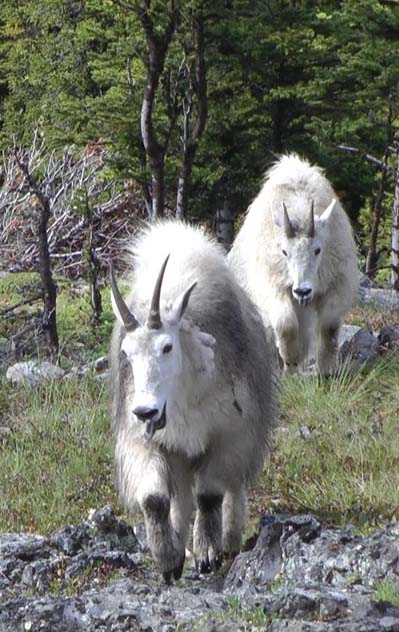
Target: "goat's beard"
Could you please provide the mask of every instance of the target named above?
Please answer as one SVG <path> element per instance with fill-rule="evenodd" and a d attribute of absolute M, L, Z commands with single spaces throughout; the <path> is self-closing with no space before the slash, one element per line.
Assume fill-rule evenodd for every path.
<path fill-rule="evenodd" d="M 158 419 L 154 420 L 154 419 L 147 421 L 145 431 L 145 435 L 144 435 L 147 440 L 151 440 L 154 436 L 155 432 L 164 428 L 166 424 L 166 402 L 165 402 L 161 415 Z"/>

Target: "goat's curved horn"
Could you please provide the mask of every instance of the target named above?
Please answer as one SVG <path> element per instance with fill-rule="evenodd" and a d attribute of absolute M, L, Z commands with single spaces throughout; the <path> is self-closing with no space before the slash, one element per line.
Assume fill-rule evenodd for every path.
<path fill-rule="evenodd" d="M 295 237 L 295 231 L 293 226 L 290 220 L 285 203 L 283 201 L 284 221 L 284 227 L 287 238 L 291 238 Z"/>
<path fill-rule="evenodd" d="M 112 261 L 109 262 L 109 278 L 111 287 L 112 295 L 122 320 L 125 328 L 128 333 L 136 329 L 139 325 L 139 324 L 135 317 L 130 311 L 127 306 L 118 289 L 114 274 L 113 265 Z"/>
<path fill-rule="evenodd" d="M 154 289 L 151 302 L 149 314 L 147 322 L 147 327 L 150 329 L 160 329 L 162 325 L 160 314 L 160 298 L 162 283 L 166 266 L 170 255 L 168 255 L 165 260 L 160 270 Z"/>
<path fill-rule="evenodd" d="M 312 238 L 313 238 L 315 234 L 314 215 L 314 201 L 312 200 L 310 209 L 308 222 L 306 228 L 306 236 Z"/>

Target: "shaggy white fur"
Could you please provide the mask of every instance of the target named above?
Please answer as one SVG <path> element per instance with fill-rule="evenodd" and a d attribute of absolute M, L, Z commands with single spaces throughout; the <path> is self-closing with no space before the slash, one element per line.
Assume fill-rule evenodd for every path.
<path fill-rule="evenodd" d="M 258 475 L 268 454 L 272 432 L 276 421 L 274 384 L 269 351 L 261 318 L 256 307 L 238 284 L 220 247 L 203 230 L 175 221 L 166 221 L 150 226 L 139 235 L 132 248 L 132 272 L 129 278 L 131 290 L 125 302 L 138 323 L 137 329 L 126 331 L 115 299 L 114 307 L 118 321 L 114 330 L 110 352 L 112 376 L 112 422 L 115 439 L 116 479 L 121 500 L 128 510 L 138 503 L 144 514 L 150 548 L 166 578 L 181 575 L 188 527 L 194 498 L 197 505 L 194 533 L 194 552 L 201 571 L 216 567 L 223 547 L 229 553 L 236 552 L 240 546 L 244 521 L 246 488 Z M 160 305 L 161 326 L 154 330 L 146 325 L 155 283 L 162 265 L 170 254 L 162 282 Z M 152 411 L 151 421 L 141 419 L 138 410 Z M 187 304 L 181 299 L 195 282 Z M 161 419 L 167 421 L 148 434 L 148 427 L 153 428 Z"/>
<path fill-rule="evenodd" d="M 349 220 L 328 180 L 321 169 L 293 154 L 282 157 L 268 172 L 261 190 L 249 208 L 245 220 L 229 254 L 229 262 L 242 285 L 246 288 L 261 311 L 266 325 L 273 328 L 279 352 L 287 371 L 297 371 L 315 350 L 318 370 L 323 374 L 331 373 L 336 366 L 337 336 L 341 324 L 354 302 L 358 284 L 358 272 L 355 245 Z M 313 202 L 314 208 L 314 231 L 310 237 L 310 210 Z M 285 222 L 283 205 L 285 205 L 290 226 Z"/>

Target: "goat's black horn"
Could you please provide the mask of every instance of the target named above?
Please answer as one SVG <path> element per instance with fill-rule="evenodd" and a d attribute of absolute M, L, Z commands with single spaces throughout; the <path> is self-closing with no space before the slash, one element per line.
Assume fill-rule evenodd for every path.
<path fill-rule="evenodd" d="M 284 227 L 287 238 L 291 238 L 295 237 L 295 231 L 288 214 L 287 208 L 284 202 L 283 201 L 284 221 Z"/>
<path fill-rule="evenodd" d="M 135 317 L 130 311 L 127 306 L 118 289 L 114 274 L 113 265 L 112 260 L 109 263 L 109 278 L 113 297 L 123 322 L 125 328 L 128 333 L 134 330 L 138 327 L 138 323 Z"/>
<path fill-rule="evenodd" d="M 312 200 L 310 209 L 308 222 L 306 231 L 306 235 L 311 238 L 313 238 L 315 234 L 314 215 L 314 201 Z"/>
<path fill-rule="evenodd" d="M 161 290 L 165 269 L 169 259 L 169 254 L 165 260 L 160 270 L 154 289 L 151 302 L 149 314 L 147 322 L 147 327 L 151 329 L 160 329 L 162 325 L 160 314 L 160 298 Z"/>

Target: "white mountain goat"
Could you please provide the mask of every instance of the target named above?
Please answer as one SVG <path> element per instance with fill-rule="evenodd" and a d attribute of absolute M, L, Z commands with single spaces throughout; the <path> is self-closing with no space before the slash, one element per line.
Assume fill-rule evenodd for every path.
<path fill-rule="evenodd" d="M 279 352 L 287 372 L 295 372 L 312 353 L 316 353 L 316 367 L 323 376 L 333 372 L 336 366 L 338 333 L 343 320 L 353 304 L 358 284 L 358 274 L 355 245 L 349 220 L 328 181 L 320 169 L 295 155 L 288 155 L 282 157 L 268 172 L 262 189 L 249 208 L 245 220 L 229 254 L 229 262 L 241 283 L 261 310 L 266 325 L 273 328 Z"/>
<path fill-rule="evenodd" d="M 152 225 L 140 235 L 133 248 L 134 268 L 130 283 L 130 292 L 126 302 L 121 297 L 111 269 L 112 302 L 117 321 L 113 334 L 110 353 L 112 374 L 112 421 L 115 440 L 116 477 L 120 498 L 128 511 L 138 504 L 144 515 L 149 546 L 167 582 L 181 576 L 184 564 L 186 540 L 195 497 L 196 511 L 193 539 L 194 552 L 199 572 L 207 572 L 219 566 L 222 550 L 232 555 L 240 549 L 245 516 L 246 488 L 258 475 L 268 454 L 275 420 L 275 397 L 265 330 L 257 309 L 237 283 L 219 246 L 200 230 L 174 220 Z"/>

